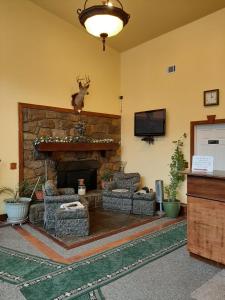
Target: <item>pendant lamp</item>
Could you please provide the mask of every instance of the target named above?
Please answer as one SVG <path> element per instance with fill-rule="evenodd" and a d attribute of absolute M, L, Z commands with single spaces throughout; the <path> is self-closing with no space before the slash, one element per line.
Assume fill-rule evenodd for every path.
<path fill-rule="evenodd" d="M 122 3 L 119 0 L 113 1 L 117 3 L 114 4 L 108 0 L 106 1 L 101 1 L 103 4 L 87 7 L 88 0 L 86 0 L 84 4 L 83 10 L 79 9 L 77 11 L 79 18 L 80 23 L 83 25 L 90 34 L 101 38 L 103 43 L 103 51 L 105 51 L 105 42 L 106 38 L 117 35 L 129 21 L 130 15 L 126 13 L 123 9 Z"/>

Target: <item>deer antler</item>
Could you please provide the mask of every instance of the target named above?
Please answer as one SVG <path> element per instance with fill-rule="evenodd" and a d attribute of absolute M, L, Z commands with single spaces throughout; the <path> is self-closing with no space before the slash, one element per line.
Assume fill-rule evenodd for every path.
<path fill-rule="evenodd" d="M 86 76 L 85 74 L 85 85 L 90 84 L 90 80 L 89 76 Z"/>

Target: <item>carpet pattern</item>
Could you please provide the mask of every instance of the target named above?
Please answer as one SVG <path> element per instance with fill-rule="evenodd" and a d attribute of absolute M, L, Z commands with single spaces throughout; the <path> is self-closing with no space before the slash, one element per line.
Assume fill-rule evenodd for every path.
<path fill-rule="evenodd" d="M 73 300 L 77 299 L 82 300 L 94 300 L 105 299 L 101 293 L 100 287 L 109 283 L 166 254 L 182 246 L 186 243 L 186 222 L 184 221 L 167 227 L 155 233 L 152 233 L 97 255 L 72 264 L 65 266 L 58 264 L 52 266 L 50 260 L 49 262 L 52 269 L 48 272 L 40 274 L 36 273 L 36 277 L 32 273 L 29 280 L 23 281 L 28 278 L 29 271 L 24 273 L 27 275 L 15 273 L 22 278 L 22 282 L 17 281 L 18 286 L 24 296 L 27 300 L 40 300 L 44 299 L 49 300 L 61 300 L 68 299 Z M 12 269 L 9 275 L 16 275 Z M 44 260 L 46 262 L 49 260 Z"/>
<path fill-rule="evenodd" d="M 2 280 L 12 284 L 16 284 L 24 282 L 52 272 L 58 269 L 60 269 L 65 265 L 54 262 L 50 260 L 35 256 L 29 255 L 16 251 L 4 247 L 0 247 L 0 280 Z"/>

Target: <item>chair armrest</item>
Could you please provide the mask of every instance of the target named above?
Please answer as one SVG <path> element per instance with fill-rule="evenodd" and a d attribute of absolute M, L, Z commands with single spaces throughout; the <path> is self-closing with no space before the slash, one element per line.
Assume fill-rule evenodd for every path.
<path fill-rule="evenodd" d="M 80 199 L 79 195 L 75 194 L 77 195 L 68 195 L 52 196 L 44 196 L 44 202 L 47 203 L 67 203 L 77 201 L 81 200 Z"/>
<path fill-rule="evenodd" d="M 141 200 L 150 201 L 154 201 L 155 199 L 155 192 L 145 193 L 147 194 L 141 193 L 137 193 L 139 192 L 135 193 L 134 192 L 133 199 L 136 200 Z"/>
<path fill-rule="evenodd" d="M 81 204 L 82 204 L 86 207 L 88 208 L 89 204 L 89 203 L 85 198 L 84 196 L 80 196 L 80 200 L 79 200 Z"/>

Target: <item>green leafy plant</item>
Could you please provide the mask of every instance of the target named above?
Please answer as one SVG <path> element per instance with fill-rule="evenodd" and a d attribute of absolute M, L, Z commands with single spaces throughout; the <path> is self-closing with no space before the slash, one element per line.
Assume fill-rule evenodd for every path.
<path fill-rule="evenodd" d="M 112 179 L 113 173 L 111 170 L 107 169 L 105 170 L 104 171 L 101 176 L 101 180 L 106 181 L 110 181 Z"/>
<path fill-rule="evenodd" d="M 19 184 L 15 190 L 11 188 L 7 187 L 0 187 L 0 194 L 7 194 L 11 196 L 11 198 L 10 199 L 6 199 L 5 201 L 10 202 L 18 202 L 20 199 L 20 197 L 27 197 L 29 198 L 31 196 L 34 185 L 27 180 L 24 180 Z"/>
<path fill-rule="evenodd" d="M 175 143 L 175 148 L 173 153 L 171 157 L 170 169 L 169 176 L 170 181 L 168 186 L 165 187 L 165 192 L 167 196 L 168 201 L 176 201 L 177 193 L 178 189 L 185 178 L 185 175 L 181 172 L 185 170 L 187 162 L 186 161 L 184 157 L 183 150 L 184 140 L 187 136 L 185 132 L 177 141 L 173 141 L 174 145 Z"/>
<path fill-rule="evenodd" d="M 34 187 L 34 183 L 29 182 L 28 180 L 25 180 L 21 182 L 18 186 L 18 191 L 19 197 L 31 197 L 32 192 Z"/>

